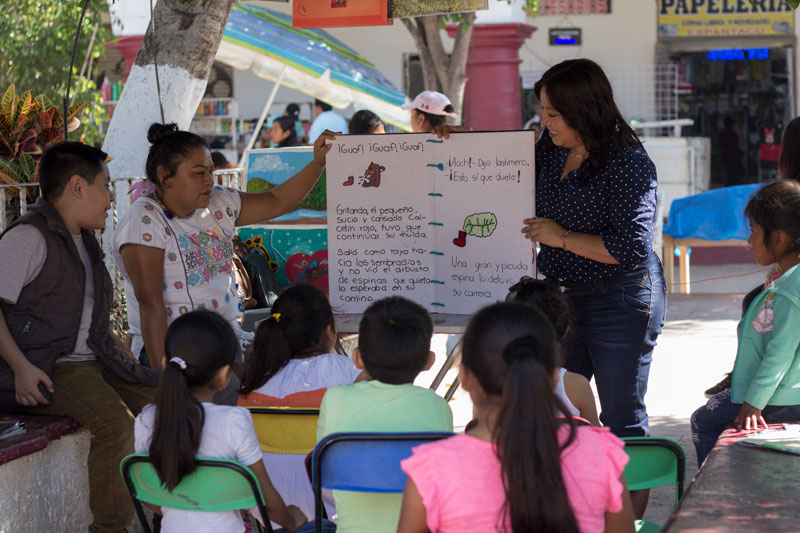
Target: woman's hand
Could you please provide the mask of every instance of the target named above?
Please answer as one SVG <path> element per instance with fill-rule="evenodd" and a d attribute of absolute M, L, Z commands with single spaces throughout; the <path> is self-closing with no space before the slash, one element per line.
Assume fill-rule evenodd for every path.
<path fill-rule="evenodd" d="M 439 138 L 449 139 L 451 133 L 460 133 L 465 131 L 463 127 L 459 125 L 441 125 L 434 128 L 431 132 Z"/>
<path fill-rule="evenodd" d="M 314 143 L 313 157 L 313 161 L 322 168 L 324 168 L 326 163 L 326 156 L 332 147 L 333 146 L 326 141 L 331 141 L 335 139 L 335 137 L 342 134 L 339 132 L 332 132 L 329 130 L 325 130 L 316 140 Z"/>
<path fill-rule="evenodd" d="M 740 430 L 742 429 L 749 430 L 757 430 L 759 422 L 765 430 L 767 424 L 762 415 L 762 410 L 755 407 L 744 401 L 737 417 L 734 422 L 735 427 Z"/>
<path fill-rule="evenodd" d="M 534 242 L 538 242 L 544 245 L 556 248 L 562 248 L 563 244 L 562 237 L 566 231 L 563 226 L 551 219 L 540 217 L 536 217 L 523 220 L 523 223 L 527 225 L 520 231 L 529 239 Z"/>

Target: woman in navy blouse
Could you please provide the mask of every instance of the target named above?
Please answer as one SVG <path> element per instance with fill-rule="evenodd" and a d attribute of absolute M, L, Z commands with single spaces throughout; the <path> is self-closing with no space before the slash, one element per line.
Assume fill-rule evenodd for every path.
<path fill-rule="evenodd" d="M 544 110 L 542 125 L 547 128 L 536 147 L 536 217 L 524 220 L 523 234 L 542 245 L 537 261 L 539 270 L 569 297 L 573 308 L 571 335 L 563 342 L 567 369 L 595 379 L 601 405 L 600 421 L 618 436 L 649 436 L 649 425 L 644 401 L 653 349 L 664 321 L 666 288 L 661 265 L 652 248 L 657 183 L 655 167 L 633 130 L 627 125 L 614 101 L 610 83 L 600 67 L 588 59 L 565 60 L 548 70 L 534 88 Z"/>

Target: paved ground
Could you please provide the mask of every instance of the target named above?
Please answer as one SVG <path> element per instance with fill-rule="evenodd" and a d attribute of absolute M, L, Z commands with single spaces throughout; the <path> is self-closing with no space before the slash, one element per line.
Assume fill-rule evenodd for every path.
<path fill-rule="evenodd" d="M 692 295 L 669 294 L 667 321 L 655 352 L 646 399 L 653 435 L 672 438 L 684 447 L 687 457 L 686 484 L 690 482 L 697 470 L 695 453 L 691 440 L 689 421 L 692 412 L 707 401 L 702 392 L 721 379 L 732 367 L 736 349 L 736 327 L 741 311 L 741 301 L 744 294 L 763 281 L 764 273 L 752 273 L 762 268 L 755 263 L 718 266 L 698 266 L 692 268 L 691 276 L 693 280 L 707 280 L 692 285 Z M 645 518 L 662 525 L 672 513 L 675 497 L 674 487 L 653 490 Z M 451 402 L 457 431 L 471 419 L 471 404 L 467 395 L 460 390 Z M 434 341 L 438 368 L 444 355 L 444 338 L 438 335 Z M 456 374 L 451 371 L 438 391 L 443 394 Z M 426 386 L 433 377 L 431 372 L 420 376 L 418 384 Z"/>

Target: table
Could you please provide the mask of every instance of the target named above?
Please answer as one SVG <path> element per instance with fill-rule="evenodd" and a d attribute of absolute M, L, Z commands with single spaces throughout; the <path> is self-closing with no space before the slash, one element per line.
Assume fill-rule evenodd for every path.
<path fill-rule="evenodd" d="M 434 325 L 434 334 L 463 334 L 469 319 L 471 315 L 444 313 L 432 313 L 431 317 Z M 362 314 L 334 314 L 337 332 L 341 334 L 357 334 Z M 435 391 L 443 380 L 446 374 L 452 367 L 460 353 L 461 338 L 458 342 L 451 348 L 441 368 L 428 388 Z M 449 401 L 460 385 L 460 381 L 457 376 L 453 383 L 448 389 L 444 398 Z"/>
<path fill-rule="evenodd" d="M 800 531 L 800 499 L 798 495 L 800 487 L 800 456 L 764 449 L 733 445 L 736 441 L 753 433 L 731 429 L 723 433 L 701 469 L 694 478 L 679 507 L 662 530 L 671 533 L 683 532 L 728 533 L 795 532 Z M 783 424 L 769 424 L 770 429 L 782 428 Z"/>
<path fill-rule="evenodd" d="M 745 247 L 749 244 L 745 241 L 733 239 L 716 241 L 697 238 L 675 239 L 669 234 L 662 235 L 663 244 L 662 253 L 664 274 L 669 292 L 678 292 L 684 294 L 690 294 L 690 265 L 689 248 L 712 247 L 721 247 L 736 246 Z M 673 256 L 675 247 L 680 248 L 679 265 L 679 279 L 677 283 L 674 280 L 674 266 Z"/>

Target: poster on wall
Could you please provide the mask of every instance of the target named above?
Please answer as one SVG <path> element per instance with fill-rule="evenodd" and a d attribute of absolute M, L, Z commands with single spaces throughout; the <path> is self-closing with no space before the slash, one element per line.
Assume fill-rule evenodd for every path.
<path fill-rule="evenodd" d="M 313 146 L 303 146 L 301 147 L 255 149 L 249 151 L 245 161 L 246 192 L 263 192 L 281 184 L 299 171 L 313 159 Z M 282 216 L 265 223 L 267 224 L 307 224 L 326 224 L 326 208 L 325 189 L 326 177 L 324 172 L 311 191 L 295 210 Z"/>
<path fill-rule="evenodd" d="M 794 31 L 794 10 L 783 0 L 744 1 L 740 0 L 658 0 L 658 35 L 660 39 L 712 37 L 751 36 L 792 36 Z"/>
<path fill-rule="evenodd" d="M 532 244 L 521 235 L 522 220 L 534 214 L 534 132 L 530 131 L 453 134 L 447 141 L 427 134 L 409 134 L 338 137 L 327 157 L 328 235 L 328 259 L 331 304 L 342 313 L 361 313 L 370 303 L 390 295 L 402 295 L 425 306 L 431 312 L 469 314 L 486 305 L 504 299 L 510 286 L 523 275 L 534 276 Z"/>
<path fill-rule="evenodd" d="M 611 0 L 540 0 L 537 15 L 575 15 L 598 14 L 611 14 Z"/>

